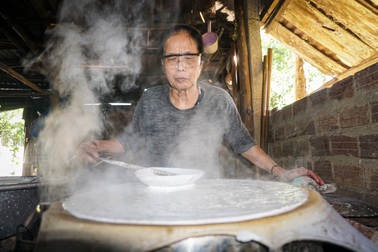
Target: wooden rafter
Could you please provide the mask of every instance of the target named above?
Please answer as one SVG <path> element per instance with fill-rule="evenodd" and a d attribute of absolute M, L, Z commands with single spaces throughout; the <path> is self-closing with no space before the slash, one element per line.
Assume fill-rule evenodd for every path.
<path fill-rule="evenodd" d="M 9 19 L 8 15 L 1 11 L 0 10 L 0 15 L 5 21 L 9 26 L 9 27 L 15 31 L 18 35 L 25 43 L 31 50 L 32 52 L 37 53 L 38 53 L 38 49 L 33 40 L 27 35 L 25 31 L 18 23 L 14 22 L 10 19 Z"/>
<path fill-rule="evenodd" d="M 341 61 L 350 67 L 357 65 L 364 59 L 368 58 L 374 55 L 377 52 L 347 30 L 342 26 L 313 6 L 305 1 L 301 1 L 295 0 L 289 5 L 284 14 L 283 17 L 298 28 L 302 32 L 312 37 L 316 36 L 317 43 L 322 45 L 328 48 L 336 54 L 337 54 Z M 347 49 L 353 47 L 353 51 Z M 299 11 L 302 15 L 297 15 Z"/>
<path fill-rule="evenodd" d="M 39 87 L 35 84 L 30 81 L 22 75 L 15 71 L 11 68 L 4 64 L 5 63 L 0 62 L 0 69 L 9 75 L 15 78 L 23 83 L 34 90 L 42 94 L 47 95 L 49 94 L 49 92 Z"/>
<path fill-rule="evenodd" d="M 271 30 L 270 34 L 274 37 L 278 39 L 285 45 L 289 47 L 292 51 L 305 60 L 311 64 L 316 65 L 321 72 L 332 75 L 337 75 L 338 73 L 345 72 L 346 68 L 336 61 L 329 57 L 328 57 L 318 50 L 299 37 L 294 35 L 290 30 L 280 24 L 275 21 L 275 28 Z M 323 63 L 321 65 L 317 64 L 317 60 L 321 58 Z"/>

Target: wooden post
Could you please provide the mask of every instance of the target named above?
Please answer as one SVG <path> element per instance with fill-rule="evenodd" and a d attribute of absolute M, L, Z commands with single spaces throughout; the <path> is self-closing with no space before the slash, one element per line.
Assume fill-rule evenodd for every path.
<path fill-rule="evenodd" d="M 304 63 L 303 59 L 297 56 L 296 55 L 295 64 L 295 70 L 296 68 L 295 77 L 295 100 L 299 100 L 306 96 L 307 92 L 306 91 L 306 80 L 304 71 L 303 67 Z"/>
<path fill-rule="evenodd" d="M 240 111 L 243 121 L 251 134 L 254 138 L 257 144 L 261 144 L 260 134 L 261 130 L 262 93 L 262 54 L 261 49 L 260 26 L 258 10 L 258 0 L 235 0 L 235 14 L 238 26 L 238 34 L 237 47 L 239 59 L 239 63 L 238 70 L 240 82 L 240 100 L 241 106 Z"/>
<path fill-rule="evenodd" d="M 257 143 L 261 145 L 260 133 L 261 129 L 261 125 L 262 97 L 262 70 L 263 66 L 262 61 L 262 53 L 260 31 L 259 0 L 244 0 L 244 7 L 247 11 L 247 39 L 249 67 L 249 71 L 251 83 L 252 97 L 253 119 L 254 137 Z"/>
<path fill-rule="evenodd" d="M 239 83 L 237 75 L 238 68 L 237 63 L 237 56 L 236 45 L 237 44 L 233 43 L 231 45 L 231 70 L 232 90 L 232 96 L 236 106 L 237 106 L 238 110 L 240 110 L 239 93 Z"/>
<path fill-rule="evenodd" d="M 246 30 L 244 19 L 245 17 L 244 9 L 243 0 L 235 0 L 235 15 L 237 20 L 238 28 L 237 50 L 238 58 L 238 73 L 240 89 L 239 95 L 240 99 L 240 114 L 243 121 L 245 125 L 249 131 L 251 135 L 254 135 L 253 113 L 252 100 L 252 90 L 250 80 L 248 50 Z"/>
<path fill-rule="evenodd" d="M 261 117 L 262 95 L 262 55 L 261 50 L 260 27 L 258 11 L 258 0 L 235 0 L 234 4 L 237 27 L 237 34 L 238 34 L 236 46 L 237 46 L 238 64 L 237 69 L 238 75 L 239 93 L 240 113 L 243 121 L 250 133 L 254 138 L 257 144 L 260 144 Z M 259 169 L 255 169 L 255 177 L 259 177 Z"/>
<path fill-rule="evenodd" d="M 263 87 L 262 102 L 263 106 L 262 106 L 261 129 L 261 148 L 266 152 L 268 152 L 268 141 L 269 125 L 270 95 L 271 78 L 272 62 L 273 57 L 272 48 L 268 48 L 268 54 L 264 56 L 264 60 L 263 81 Z"/>

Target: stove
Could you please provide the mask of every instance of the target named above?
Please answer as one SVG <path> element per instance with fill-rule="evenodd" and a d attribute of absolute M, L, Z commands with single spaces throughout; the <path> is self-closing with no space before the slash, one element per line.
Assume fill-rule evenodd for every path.
<path fill-rule="evenodd" d="M 314 247 L 318 249 L 313 251 L 333 251 L 338 248 L 342 248 L 346 251 L 377 251 L 378 246 L 364 236 L 354 228 L 326 202 L 320 194 L 313 190 L 278 182 L 247 180 L 237 180 L 222 179 L 218 180 L 202 180 L 193 186 L 171 189 L 153 188 L 137 183 L 122 184 L 101 189 L 84 192 L 73 195 L 61 202 L 55 202 L 43 215 L 36 247 L 36 251 L 202 251 L 251 251 L 303 251 L 304 247 Z"/>

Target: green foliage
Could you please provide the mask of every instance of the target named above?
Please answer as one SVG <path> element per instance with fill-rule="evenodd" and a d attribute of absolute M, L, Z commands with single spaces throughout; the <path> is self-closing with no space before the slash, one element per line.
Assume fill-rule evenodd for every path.
<path fill-rule="evenodd" d="M 272 48 L 273 58 L 271 73 L 271 77 L 270 108 L 281 108 L 293 102 L 295 77 L 295 72 L 294 65 L 295 67 L 294 58 L 292 52 L 285 47 L 278 41 L 269 35 L 262 32 L 261 35 L 262 45 L 262 49 L 263 55 L 267 55 L 268 51 L 268 48 Z"/>
<path fill-rule="evenodd" d="M 262 49 L 263 55 L 267 55 L 268 48 L 272 48 L 273 57 L 271 79 L 270 109 L 276 108 L 280 109 L 294 102 L 295 100 L 294 86 L 295 82 L 295 54 L 289 49 L 283 45 L 276 39 L 262 31 L 261 33 Z M 306 79 L 306 91 L 309 93 L 320 87 L 330 79 L 330 77 L 323 74 L 305 61 L 304 68 Z"/>
<path fill-rule="evenodd" d="M 306 89 L 309 94 L 319 88 L 327 82 L 332 79 L 332 76 L 325 75 L 323 74 L 317 69 L 308 64 L 305 63 L 304 66 L 304 70 L 307 81 Z"/>
<path fill-rule="evenodd" d="M 17 110 L 13 110 L 2 112 L 0 114 L 0 134 L 1 144 L 7 147 L 11 150 L 13 158 L 15 158 L 20 146 L 24 144 L 25 137 L 24 128 L 24 121 L 22 118 L 23 109 L 19 109 Z"/>

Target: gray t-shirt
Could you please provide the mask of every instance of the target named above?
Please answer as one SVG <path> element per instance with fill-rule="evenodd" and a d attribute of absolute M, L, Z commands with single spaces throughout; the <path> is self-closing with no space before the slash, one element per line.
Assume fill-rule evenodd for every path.
<path fill-rule="evenodd" d="M 144 92 L 136 107 L 133 119 L 121 136 L 117 138 L 122 144 L 127 152 L 140 154 L 140 165 L 150 167 L 172 167 L 189 168 L 205 170 L 208 177 L 214 178 L 219 177 L 219 152 L 223 140 L 229 143 L 235 152 L 243 153 L 256 144 L 244 125 L 231 97 L 225 90 L 199 81 L 198 85 L 201 91 L 201 99 L 192 109 L 180 110 L 174 107 L 169 99 L 169 84 L 163 85 L 150 88 Z"/>

